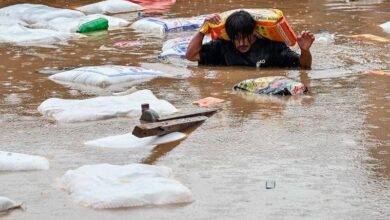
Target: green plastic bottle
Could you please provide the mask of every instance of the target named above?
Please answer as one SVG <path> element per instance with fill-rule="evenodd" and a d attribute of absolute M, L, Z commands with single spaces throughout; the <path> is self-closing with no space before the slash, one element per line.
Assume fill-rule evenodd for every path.
<path fill-rule="evenodd" d="M 85 33 L 97 31 L 103 30 L 107 30 L 108 28 L 108 20 L 104 18 L 100 18 L 93 20 L 86 23 L 80 25 L 79 28 L 78 32 L 81 33 Z"/>

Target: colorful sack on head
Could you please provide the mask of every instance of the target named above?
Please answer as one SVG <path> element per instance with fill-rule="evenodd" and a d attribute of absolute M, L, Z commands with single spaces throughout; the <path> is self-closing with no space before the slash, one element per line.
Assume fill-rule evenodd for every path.
<path fill-rule="evenodd" d="M 243 9 L 251 14 L 256 21 L 256 32 L 263 37 L 268 39 L 274 41 L 284 42 L 286 45 L 291 46 L 295 45 L 297 37 L 292 29 L 289 25 L 286 19 L 283 14 L 283 12 L 277 9 Z M 211 35 L 212 39 L 221 38 L 221 39 L 230 40 L 225 30 L 224 25 L 226 20 L 228 16 L 235 12 L 240 10 L 231 10 L 220 14 L 222 21 L 221 23 L 217 25 L 209 23 L 209 27 L 208 30 Z"/>
<path fill-rule="evenodd" d="M 277 95 L 298 95 L 303 94 L 307 92 L 307 87 L 303 84 L 299 82 L 294 81 L 288 78 L 280 76 L 263 77 L 255 79 L 249 79 L 242 81 L 234 86 L 234 90 L 242 90 L 247 91 L 258 94 Z"/>

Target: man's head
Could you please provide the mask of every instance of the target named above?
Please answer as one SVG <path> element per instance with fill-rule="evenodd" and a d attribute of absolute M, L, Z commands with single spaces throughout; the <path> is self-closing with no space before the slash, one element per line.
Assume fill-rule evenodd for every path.
<path fill-rule="evenodd" d="M 255 32 L 256 22 L 250 14 L 245 11 L 241 10 L 231 14 L 227 19 L 225 24 L 225 28 L 226 32 L 230 39 L 234 44 L 237 49 L 242 53 L 248 52 L 254 42 L 256 37 Z"/>

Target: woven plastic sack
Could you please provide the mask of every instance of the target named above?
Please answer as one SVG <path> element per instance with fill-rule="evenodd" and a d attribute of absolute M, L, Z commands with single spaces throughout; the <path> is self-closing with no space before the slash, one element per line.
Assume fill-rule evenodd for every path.
<path fill-rule="evenodd" d="M 295 45 L 297 37 L 284 16 L 282 11 L 275 9 L 241 9 L 246 11 L 251 14 L 256 21 L 256 32 L 260 35 L 270 40 L 275 41 L 284 42 L 286 45 L 291 46 Z M 220 24 L 214 25 L 216 24 L 207 23 L 209 26 L 209 31 L 211 35 L 212 39 L 221 38 L 229 41 L 229 38 L 224 27 L 227 17 L 233 13 L 240 10 L 230 10 L 232 11 L 227 11 L 220 14 L 222 20 Z"/>
<path fill-rule="evenodd" d="M 198 29 L 204 22 L 205 16 L 198 16 L 200 17 L 184 18 L 176 18 L 166 19 L 154 18 L 148 17 L 150 18 L 144 18 L 137 21 L 130 26 L 137 31 L 141 32 L 154 33 L 159 33 L 161 34 L 170 32 L 174 32 L 194 30 Z"/>
<path fill-rule="evenodd" d="M 107 1 L 103 1 L 91 4 L 76 8 L 78 10 L 83 12 L 87 14 L 95 14 L 100 13 L 105 14 L 109 13 L 110 14 L 121 13 L 144 10 L 143 9 L 143 7 L 137 4 L 124 0 L 105 0 Z"/>

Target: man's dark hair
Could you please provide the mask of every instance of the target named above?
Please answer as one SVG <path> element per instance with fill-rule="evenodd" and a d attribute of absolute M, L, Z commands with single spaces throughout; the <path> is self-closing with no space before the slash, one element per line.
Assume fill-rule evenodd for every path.
<path fill-rule="evenodd" d="M 226 32 L 230 39 L 230 40 L 235 41 L 233 40 L 241 38 L 244 39 L 249 39 L 252 35 L 256 25 L 256 22 L 252 16 L 247 12 L 243 10 L 241 10 L 233 13 L 229 16 L 228 17 L 225 24 L 225 28 Z"/>

